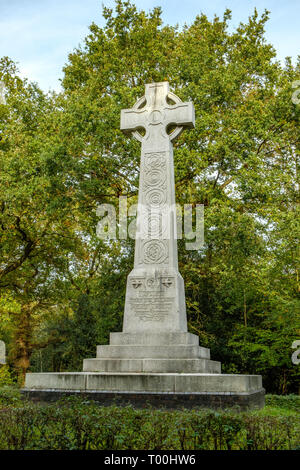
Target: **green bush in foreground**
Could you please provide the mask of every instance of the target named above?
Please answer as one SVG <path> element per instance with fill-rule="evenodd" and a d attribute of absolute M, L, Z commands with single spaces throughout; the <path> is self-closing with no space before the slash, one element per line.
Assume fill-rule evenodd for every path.
<path fill-rule="evenodd" d="M 21 399 L 19 388 L 16 386 L 7 386 L 7 385 L 0 388 L 0 412 L 1 412 L 3 408 L 14 407 L 19 407 L 23 406 L 23 403 Z M 0 428 L 1 426 L 1 418 L 0 420 Z"/>
<path fill-rule="evenodd" d="M 11 374 L 7 365 L 0 365 L 0 389 L 1 389 L 6 386 L 13 386 L 13 380 Z"/>
<path fill-rule="evenodd" d="M 72 397 L 60 401 L 55 404 L 41 406 L 30 403 L 21 403 L 15 392 L 1 389 L 0 394 L 0 449 L 26 449 L 83 450 L 87 449 L 108 450 L 172 450 L 176 449 L 189 450 L 205 449 L 212 450 L 239 450 L 263 450 L 296 449 L 299 445 L 299 421 L 297 413 L 299 409 L 300 397 L 296 396 L 286 397 L 267 396 L 267 404 L 272 404 L 261 411 L 238 413 L 233 411 L 191 410 L 166 411 L 150 409 L 136 410 L 131 407 L 120 408 L 115 406 L 101 407 L 94 403 Z M 268 409 L 274 410 L 274 404 L 280 405 L 277 409 L 277 416 L 267 415 Z"/>

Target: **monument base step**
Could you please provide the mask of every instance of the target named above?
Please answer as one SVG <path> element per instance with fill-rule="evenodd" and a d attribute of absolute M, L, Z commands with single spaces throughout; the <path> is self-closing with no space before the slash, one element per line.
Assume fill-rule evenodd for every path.
<path fill-rule="evenodd" d="M 205 392 L 216 393 L 248 393 L 260 390 L 262 389 L 262 378 L 258 375 L 211 374 L 191 373 L 133 373 L 107 372 L 64 372 L 60 373 L 26 373 L 25 389 L 41 389 L 95 391 L 136 392 L 163 392 L 182 393 L 186 392 L 191 393 Z"/>
<path fill-rule="evenodd" d="M 199 346 L 199 337 L 194 334 L 186 332 L 178 332 L 174 331 L 164 332 L 159 332 L 155 331 L 153 332 L 149 331 L 137 332 L 116 332 L 110 333 L 110 345 L 140 345 L 149 346 L 192 345 Z"/>
<path fill-rule="evenodd" d="M 265 403 L 265 390 L 263 389 L 247 393 L 215 392 L 176 393 L 172 392 L 128 392 L 94 391 L 39 389 L 27 389 L 20 390 L 24 397 L 36 402 L 53 402 L 67 396 L 76 396 L 81 397 L 87 400 L 93 400 L 101 406 L 109 406 L 113 405 L 122 406 L 126 406 L 130 405 L 136 408 L 146 408 L 150 406 L 156 408 L 170 409 L 195 408 L 206 408 L 221 409 L 233 407 L 237 410 L 244 411 L 250 409 L 259 409 L 264 407 Z"/>
<path fill-rule="evenodd" d="M 136 372 L 173 373 L 179 373 L 183 371 L 186 373 L 221 373 L 221 363 L 207 359 L 154 359 L 150 358 L 140 359 L 129 359 L 117 358 L 113 359 L 109 358 L 93 358 L 83 360 L 83 372 Z"/>

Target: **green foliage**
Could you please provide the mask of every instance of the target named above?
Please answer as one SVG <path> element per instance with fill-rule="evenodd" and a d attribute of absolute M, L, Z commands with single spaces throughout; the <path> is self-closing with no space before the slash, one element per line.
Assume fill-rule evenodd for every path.
<path fill-rule="evenodd" d="M 68 350 L 66 354 L 68 354 L 67 362 L 70 368 L 74 370 L 82 370 L 82 362 L 84 358 L 93 357 L 95 354 L 95 346 L 97 338 L 96 324 L 95 311 L 94 313 L 91 300 L 89 296 L 85 294 L 80 296 L 78 300 L 78 304 L 74 312 L 74 317 L 69 320 L 68 330 Z"/>
<path fill-rule="evenodd" d="M 275 407 L 277 407 L 283 409 L 300 412 L 300 396 L 291 394 L 282 396 L 278 395 L 268 395 L 267 393 L 266 398 L 266 406 Z"/>
<path fill-rule="evenodd" d="M 219 412 L 208 410 L 195 410 L 167 411 L 150 409 L 136 410 L 131 407 L 119 408 L 117 406 L 101 407 L 86 400 L 70 397 L 54 405 L 33 406 L 29 404 L 14 408 L 7 408 L 1 411 L 0 432 L 0 449 L 19 450 L 37 450 L 163 450 L 272 450 L 295 449 L 299 444 L 299 422 L 296 416 L 268 416 L 258 412 L 238 413 L 227 411 Z"/>

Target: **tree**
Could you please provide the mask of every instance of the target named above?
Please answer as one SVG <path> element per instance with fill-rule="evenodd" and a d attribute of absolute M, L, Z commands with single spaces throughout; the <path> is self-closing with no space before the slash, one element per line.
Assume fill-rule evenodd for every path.
<path fill-rule="evenodd" d="M 254 371 L 255 366 L 245 349 L 238 360 L 232 349 L 235 336 L 239 337 L 240 328 L 246 330 L 251 346 L 254 350 L 258 338 L 249 331 L 266 332 L 269 324 L 277 323 L 274 316 L 274 295 L 278 301 L 277 312 L 281 312 L 287 300 L 291 301 L 290 315 L 281 317 L 286 326 L 294 322 L 294 334 L 289 327 L 283 353 L 289 374 L 293 375 L 288 344 L 296 334 L 297 258 L 295 238 L 291 225 L 297 214 L 297 160 L 299 153 L 299 108 L 292 103 L 292 82 L 299 78 L 300 64 L 293 68 L 289 59 L 284 68 L 276 60 L 276 51 L 265 41 L 263 29 L 270 13 L 266 12 L 259 19 L 256 9 L 247 23 L 240 25 L 235 32 L 229 33 L 230 10 L 225 12 L 223 19 L 215 18 L 211 21 L 203 14 L 197 17 L 192 25 L 180 29 L 162 25 L 160 8 L 155 8 L 148 14 L 139 10 L 130 2 L 117 0 L 115 10 L 104 7 L 103 14 L 107 24 L 102 28 L 93 23 L 83 46 L 70 54 L 63 81 L 66 123 L 73 123 L 68 132 L 76 132 L 76 149 L 83 156 L 76 168 L 80 182 L 79 189 L 88 211 L 85 218 L 92 227 L 96 225 L 90 209 L 104 196 L 109 203 L 122 194 L 133 200 L 137 192 L 139 145 L 123 136 L 119 130 L 120 110 L 131 106 L 144 91 L 145 83 L 167 79 L 176 94 L 185 101 L 191 99 L 196 107 L 196 128 L 180 137 L 175 147 L 176 200 L 181 203 L 202 203 L 205 207 L 205 245 L 199 252 L 185 252 L 181 245 L 179 260 L 185 281 L 190 329 L 200 335 L 202 342 L 210 346 L 215 357 L 228 364 L 227 368 Z M 270 370 L 270 357 L 261 353 L 262 373 Z M 279 259 L 276 247 L 282 238 L 283 226 L 285 240 Z M 280 328 L 275 328 L 272 345 L 281 334 Z M 261 315 L 268 317 L 266 322 L 261 321 Z M 269 348 L 270 342 L 260 340 Z M 281 286 L 286 293 L 280 296 Z M 279 366 L 277 374 L 284 373 Z"/>
<path fill-rule="evenodd" d="M 5 85 L 6 97 L 5 104 L 0 104 L 0 259 L 0 284 L 2 303 L 2 315 L 9 310 L 11 318 L 11 349 L 10 356 L 16 368 L 24 376 L 28 368 L 32 351 L 36 346 L 33 341 L 34 330 L 43 312 L 53 304 L 61 301 L 57 284 L 65 269 L 69 255 L 75 247 L 80 252 L 80 238 L 75 234 L 76 214 L 71 209 L 71 196 L 72 190 L 64 164 L 64 160 L 57 164 L 56 155 L 60 156 L 61 146 L 56 134 L 58 114 L 54 105 L 54 97 L 45 95 L 37 86 L 19 78 L 15 64 L 6 57 L 0 60 L 0 78 Z M 9 305 L 5 307 L 5 299 L 9 299 Z"/>

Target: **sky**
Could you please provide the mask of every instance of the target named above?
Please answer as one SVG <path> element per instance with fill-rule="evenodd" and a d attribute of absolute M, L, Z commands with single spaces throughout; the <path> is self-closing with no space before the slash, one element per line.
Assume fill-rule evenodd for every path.
<path fill-rule="evenodd" d="M 22 77 L 26 77 L 31 81 L 37 82 L 42 89 L 46 91 L 50 89 L 60 91 L 60 79 L 63 75 L 62 70 L 68 59 L 68 54 L 82 43 L 85 37 L 89 32 L 88 26 L 93 22 L 101 26 L 105 25 L 102 16 L 102 3 L 106 6 L 110 7 L 114 5 L 114 0 L 0 0 L 0 57 L 7 56 L 17 63 Z M 232 10 L 231 30 L 237 27 L 240 22 L 246 22 L 256 7 L 260 15 L 266 9 L 271 12 L 271 17 L 266 27 L 266 39 L 275 47 L 279 59 L 283 61 L 286 56 L 292 56 L 294 64 L 300 52 L 300 30 L 299 26 L 300 10 L 300 0 L 195 0 L 135 0 L 134 2 L 138 8 L 148 11 L 156 6 L 161 6 L 163 11 L 162 17 L 165 23 L 176 25 L 191 24 L 197 14 L 205 13 L 211 20 L 215 14 L 221 17 L 227 7 Z"/>

